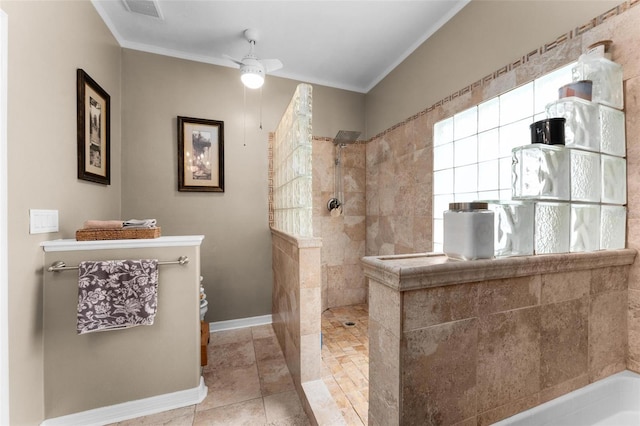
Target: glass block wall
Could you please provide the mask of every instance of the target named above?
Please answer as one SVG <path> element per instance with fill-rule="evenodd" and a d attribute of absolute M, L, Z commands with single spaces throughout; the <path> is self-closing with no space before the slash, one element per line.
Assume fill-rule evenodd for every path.
<path fill-rule="evenodd" d="M 535 121 L 546 118 L 545 109 L 547 104 L 558 99 L 558 88 L 572 81 L 572 70 L 574 62 L 529 83 L 457 114 L 434 125 L 433 233 L 434 251 L 442 253 L 443 233 L 443 214 L 448 208 L 449 202 L 460 202 L 478 200 L 511 200 L 511 183 L 512 149 L 530 142 L 530 134 L 529 125 Z"/>
<path fill-rule="evenodd" d="M 273 167 L 273 201 L 274 215 L 273 228 L 292 235 L 307 237 L 313 237 L 312 220 L 312 88 L 309 84 L 301 84 L 297 86 L 293 97 L 282 118 L 275 132 L 272 155 Z"/>

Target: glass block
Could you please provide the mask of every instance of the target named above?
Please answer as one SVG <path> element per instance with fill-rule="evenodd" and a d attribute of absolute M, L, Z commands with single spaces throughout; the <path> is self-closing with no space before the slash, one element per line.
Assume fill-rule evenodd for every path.
<path fill-rule="evenodd" d="M 625 116 L 624 112 L 603 105 L 599 105 L 600 138 L 601 152 L 622 157 L 626 156 L 625 129 Z"/>
<path fill-rule="evenodd" d="M 471 165 L 460 167 L 454 168 L 454 193 L 464 193 L 473 192 L 477 191 L 478 164 L 472 164 Z"/>
<path fill-rule="evenodd" d="M 626 160 L 623 158 L 601 154 L 601 203 L 624 205 L 626 203 Z"/>
<path fill-rule="evenodd" d="M 434 128 L 434 146 L 445 144 L 453 141 L 453 117 L 448 118 L 448 119 L 435 123 Z"/>
<path fill-rule="evenodd" d="M 305 208 L 300 210 L 300 236 L 312 236 L 313 232 L 312 217 L 312 208 Z"/>
<path fill-rule="evenodd" d="M 444 226 L 443 219 L 434 219 L 433 224 L 433 235 L 434 245 L 437 243 L 441 245 L 443 244 L 444 238 Z M 442 251 L 442 249 L 439 250 Z M 448 205 L 447 208 L 448 210 Z"/>
<path fill-rule="evenodd" d="M 560 99 L 547 105 L 546 112 L 548 118 L 560 117 L 566 119 L 565 126 L 565 146 L 570 147 L 575 147 L 591 151 L 599 152 L 600 148 L 600 133 L 598 105 L 594 103 L 575 97 L 569 97 Z"/>
<path fill-rule="evenodd" d="M 454 198 L 453 194 L 446 194 L 444 195 L 438 195 L 434 196 L 433 209 L 433 217 L 438 219 L 442 219 L 444 211 L 448 210 L 449 203 L 454 202 Z"/>
<path fill-rule="evenodd" d="M 622 66 L 605 58 L 586 55 L 581 55 L 578 61 L 574 66 L 572 70 L 572 75 L 573 81 L 589 80 L 593 81 L 592 98 L 594 102 L 610 106 L 617 109 L 623 109 L 623 73 Z"/>
<path fill-rule="evenodd" d="M 499 162 L 497 159 L 495 160 L 478 163 L 478 191 L 499 190 Z"/>
<path fill-rule="evenodd" d="M 483 132 L 478 134 L 478 161 L 484 161 L 499 158 L 499 131 L 497 128 L 492 130 Z"/>
<path fill-rule="evenodd" d="M 476 192 L 465 192 L 463 193 L 456 193 L 454 196 L 454 201 L 457 202 L 472 202 L 478 200 L 478 193 Z"/>
<path fill-rule="evenodd" d="M 513 165 L 512 172 L 513 178 L 512 195 L 513 199 L 532 199 L 569 200 L 570 194 L 570 167 L 568 150 L 562 147 L 539 144 L 531 144 L 513 149 Z"/>
<path fill-rule="evenodd" d="M 555 203 L 535 202 L 534 225 L 534 254 L 559 253 L 569 252 L 570 244 L 570 232 L 571 216 L 569 203 Z"/>
<path fill-rule="evenodd" d="M 600 228 L 600 249 L 621 249 L 625 248 L 626 227 L 626 208 L 623 206 L 615 206 L 601 205 Z"/>
<path fill-rule="evenodd" d="M 299 146 L 294 152 L 292 158 L 292 162 L 291 166 L 294 176 L 311 176 L 312 171 L 311 156 L 311 148 L 304 146 Z"/>
<path fill-rule="evenodd" d="M 448 143 L 434 147 L 434 171 L 448 168 L 452 168 L 454 164 L 453 159 L 454 154 L 453 147 L 453 143 Z"/>
<path fill-rule="evenodd" d="M 501 194 L 499 198 L 500 200 L 511 199 L 512 197 L 512 186 L 513 182 L 512 169 L 512 158 L 510 155 L 509 157 L 501 158 L 499 160 L 499 189 Z M 504 193 L 509 194 L 505 197 Z"/>
<path fill-rule="evenodd" d="M 528 118 L 499 128 L 499 147 L 500 145 L 499 153 L 500 157 L 510 156 L 513 148 L 525 145 L 530 144 L 531 140 L 530 130 L 531 118 Z"/>
<path fill-rule="evenodd" d="M 299 84 L 296 89 L 294 96 L 293 102 L 294 108 L 294 113 L 301 115 L 310 115 L 312 111 L 312 86 L 307 84 Z"/>
<path fill-rule="evenodd" d="M 433 190 L 435 195 L 442 194 L 451 194 L 454 192 L 453 187 L 453 169 L 447 169 L 443 170 L 434 172 L 434 179 Z"/>
<path fill-rule="evenodd" d="M 477 153 L 478 149 L 477 140 L 477 136 L 473 134 L 473 136 L 465 138 L 461 140 L 457 140 L 453 143 L 454 147 L 454 167 L 462 166 L 478 162 L 477 161 Z"/>
<path fill-rule="evenodd" d="M 571 201 L 596 202 L 600 202 L 600 154 L 576 149 L 569 149 L 570 157 L 570 179 Z"/>
<path fill-rule="evenodd" d="M 494 223 L 495 235 L 494 248 L 496 257 L 532 255 L 534 251 L 534 204 L 530 203 L 514 201 L 489 201 L 489 209 L 494 211 L 495 225 Z"/>
<path fill-rule="evenodd" d="M 472 135 L 477 133 L 477 126 L 478 122 L 477 111 L 477 107 L 473 107 L 467 110 L 466 110 L 454 115 L 454 140 L 458 140 Z"/>
<path fill-rule="evenodd" d="M 479 191 L 476 200 L 502 200 L 501 195 L 499 190 L 496 190 L 492 191 Z M 509 194 L 507 198 L 504 198 L 504 200 L 510 200 L 510 188 L 509 190 Z"/>
<path fill-rule="evenodd" d="M 534 107 L 534 112 L 537 114 L 545 111 L 545 107 L 548 103 L 552 102 L 558 98 L 558 88 L 572 81 L 572 70 L 573 64 L 570 64 L 549 73 L 539 78 L 534 81 L 534 96 L 535 100 Z"/>
<path fill-rule="evenodd" d="M 482 103 L 478 105 L 478 132 L 482 132 L 487 130 L 496 128 L 499 126 L 500 118 L 500 109 L 499 96 L 488 101 Z"/>
<path fill-rule="evenodd" d="M 533 82 L 532 82 L 510 91 L 500 96 L 500 125 L 502 126 L 534 115 Z"/>
<path fill-rule="evenodd" d="M 600 244 L 599 240 L 600 234 L 600 204 L 577 204 L 571 203 L 571 223 L 570 246 L 570 252 L 576 252 L 595 251 L 600 249 Z"/>

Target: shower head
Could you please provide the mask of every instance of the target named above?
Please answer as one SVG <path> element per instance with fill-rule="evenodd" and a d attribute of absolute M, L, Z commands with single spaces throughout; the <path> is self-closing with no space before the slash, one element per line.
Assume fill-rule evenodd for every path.
<path fill-rule="evenodd" d="M 333 141 L 334 145 L 344 145 L 356 143 L 358 142 L 358 137 L 360 136 L 361 132 L 356 131 L 352 131 L 340 130 L 337 134 Z"/>

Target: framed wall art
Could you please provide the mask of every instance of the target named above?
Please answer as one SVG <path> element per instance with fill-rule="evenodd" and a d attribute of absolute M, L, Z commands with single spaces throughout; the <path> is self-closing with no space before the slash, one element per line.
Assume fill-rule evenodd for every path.
<path fill-rule="evenodd" d="M 110 97 L 83 69 L 77 69 L 77 153 L 78 179 L 109 185 L 110 181 Z"/>
<path fill-rule="evenodd" d="M 196 192 L 224 192 L 224 125 L 223 121 L 183 117 L 177 116 L 178 138 L 178 190 Z"/>

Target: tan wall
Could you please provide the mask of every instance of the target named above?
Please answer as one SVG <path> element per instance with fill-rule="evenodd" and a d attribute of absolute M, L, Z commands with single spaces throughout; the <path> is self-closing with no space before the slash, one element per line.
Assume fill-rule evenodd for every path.
<path fill-rule="evenodd" d="M 152 326 L 140 326 L 127 329 L 78 335 L 76 331 L 77 284 L 78 271 L 44 272 L 44 374 L 45 418 L 49 419 L 135 400 L 197 388 L 200 380 L 200 328 L 198 304 L 200 267 L 199 247 L 195 245 L 184 246 L 94 250 L 52 251 L 45 252 L 45 266 L 62 259 L 67 265 L 77 265 L 80 261 L 93 260 L 142 259 L 154 258 L 163 261 L 173 261 L 184 255 L 191 260 L 186 265 L 162 265 L 158 267 L 158 298 L 157 313 Z"/>
<path fill-rule="evenodd" d="M 621 0 L 573 1 L 533 1 L 521 0 L 511 1 L 473 0 L 366 95 L 367 138 L 372 137 L 466 86 L 476 81 L 547 43 L 621 3 Z"/>
<path fill-rule="evenodd" d="M 8 74 L 8 174 L 9 196 L 8 202 L 9 240 L 9 331 L 10 407 L 11 425 L 36 424 L 43 419 L 42 252 L 39 243 L 45 240 L 71 237 L 87 218 L 103 219 L 118 217 L 120 213 L 121 89 L 121 50 L 90 2 L 12 1 L 3 0 L 1 6 L 8 16 L 9 33 Z M 111 186 L 105 186 L 78 180 L 76 164 L 76 68 L 82 68 L 111 95 Z M 60 233 L 29 235 L 29 208 L 59 209 Z"/>
<path fill-rule="evenodd" d="M 262 95 L 262 114 L 263 130 L 259 130 L 260 92 L 246 90 L 246 105 L 243 104 L 243 89 L 237 70 L 124 49 L 123 56 L 123 183 L 123 217 L 156 217 L 165 235 L 190 234 L 205 234 L 202 249 L 202 272 L 209 303 L 207 321 L 227 320 L 269 314 L 271 307 L 271 241 L 268 222 L 268 134 L 275 129 L 299 82 L 267 76 Z M 177 191 L 177 162 L 176 119 L 177 115 L 225 121 L 225 193 L 182 193 Z M 313 86 L 313 134 L 334 136 L 339 129 L 364 130 L 363 109 L 364 95 L 320 86 Z"/>

